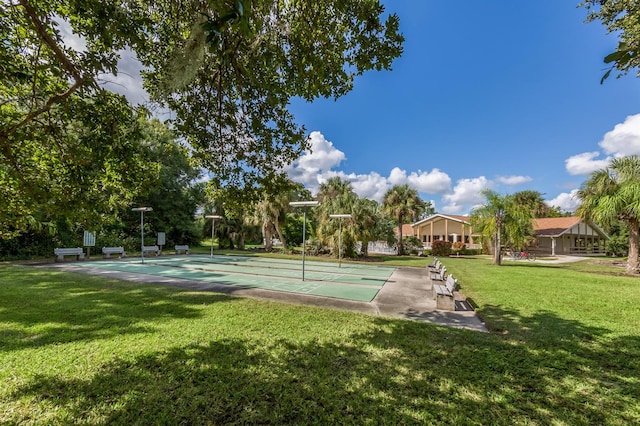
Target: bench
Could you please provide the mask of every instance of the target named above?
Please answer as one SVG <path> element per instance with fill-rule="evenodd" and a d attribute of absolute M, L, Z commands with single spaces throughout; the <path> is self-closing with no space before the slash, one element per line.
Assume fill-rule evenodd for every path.
<path fill-rule="evenodd" d="M 190 249 L 188 245 L 175 245 L 175 251 L 176 255 L 181 254 L 181 252 L 185 252 L 186 255 L 190 254 Z"/>
<path fill-rule="evenodd" d="M 56 256 L 56 261 L 63 261 L 65 256 L 76 256 L 76 260 L 84 260 L 84 253 L 81 247 L 76 248 L 55 248 L 54 253 Z"/>
<path fill-rule="evenodd" d="M 104 247 L 102 248 L 103 258 L 110 258 L 112 254 L 118 254 L 120 259 L 127 256 L 123 247 Z"/>
<path fill-rule="evenodd" d="M 431 276 L 431 280 L 434 281 L 445 281 L 446 271 L 446 267 L 443 266 L 440 270 L 432 273 Z"/>
<path fill-rule="evenodd" d="M 457 287 L 457 279 L 456 281 L 450 273 L 446 280 L 445 285 L 434 285 L 433 290 L 434 296 L 436 300 L 436 308 L 443 310 L 455 310 L 455 303 L 454 292 Z"/>
<path fill-rule="evenodd" d="M 154 246 L 143 246 L 142 249 L 142 253 L 144 258 L 144 254 L 147 253 L 155 252 L 155 256 L 159 256 L 160 254 L 160 250 L 158 246 L 156 245 Z"/>
<path fill-rule="evenodd" d="M 444 266 L 438 259 L 435 263 L 428 265 L 427 266 L 428 270 L 433 273 L 437 273 L 441 271 Z"/>

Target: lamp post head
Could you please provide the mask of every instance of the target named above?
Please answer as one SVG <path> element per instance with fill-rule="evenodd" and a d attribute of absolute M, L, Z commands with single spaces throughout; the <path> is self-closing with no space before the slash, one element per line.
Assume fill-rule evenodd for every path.
<path fill-rule="evenodd" d="M 305 207 L 309 206 L 310 207 L 314 207 L 320 205 L 320 202 L 315 200 L 312 200 L 308 201 L 297 201 L 289 202 L 289 205 L 293 207 Z"/>
<path fill-rule="evenodd" d="M 136 208 L 132 208 L 132 211 L 148 212 L 153 210 L 153 208 L 151 207 L 138 207 Z"/>
<path fill-rule="evenodd" d="M 222 219 L 223 217 L 219 215 L 206 215 L 205 218 L 210 219 Z"/>

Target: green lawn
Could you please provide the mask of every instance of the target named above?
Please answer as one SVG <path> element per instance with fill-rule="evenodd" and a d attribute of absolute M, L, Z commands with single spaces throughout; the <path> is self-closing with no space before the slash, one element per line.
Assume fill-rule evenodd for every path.
<path fill-rule="evenodd" d="M 11 265 L 0 265 L 0 424 L 221 424 L 225 423 L 318 424 L 454 424 L 623 425 L 640 423 L 640 279 L 620 276 L 618 268 L 589 262 L 555 266 L 534 262 L 509 263 L 495 268 L 482 258 L 444 260 L 493 332 L 482 333 L 407 321 L 376 318 L 362 315 L 187 291 L 165 286 L 142 285 L 110 279 Z"/>

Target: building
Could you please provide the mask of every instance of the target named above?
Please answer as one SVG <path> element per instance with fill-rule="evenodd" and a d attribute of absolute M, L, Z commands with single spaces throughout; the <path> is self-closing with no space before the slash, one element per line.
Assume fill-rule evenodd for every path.
<path fill-rule="evenodd" d="M 477 236 L 473 235 L 468 216 L 434 214 L 412 225 L 413 233 L 422 243 L 425 249 L 431 249 L 432 242 L 438 240 L 445 240 L 452 243 L 457 242 L 463 242 L 468 248 L 473 249 L 481 248 L 481 239 Z"/>
<path fill-rule="evenodd" d="M 540 253 L 547 253 L 553 255 L 561 254 L 568 255 L 583 255 L 606 254 L 606 243 L 609 237 L 605 232 L 596 225 L 590 222 L 581 220 L 579 217 L 571 217 L 547 218 L 534 219 L 533 225 L 536 238 L 536 251 Z"/>
<path fill-rule="evenodd" d="M 538 254 L 565 255 L 589 255 L 606 253 L 606 243 L 609 237 L 606 233 L 595 224 L 583 220 L 575 216 L 570 217 L 548 218 L 534 219 L 532 224 L 535 236 L 533 248 Z M 482 241 L 481 236 L 474 234 L 468 216 L 435 214 L 411 225 L 414 234 L 422 243 L 425 249 L 431 249 L 432 242 L 438 240 L 445 240 L 451 242 L 463 242 L 467 248 L 473 249 L 482 248 Z"/>

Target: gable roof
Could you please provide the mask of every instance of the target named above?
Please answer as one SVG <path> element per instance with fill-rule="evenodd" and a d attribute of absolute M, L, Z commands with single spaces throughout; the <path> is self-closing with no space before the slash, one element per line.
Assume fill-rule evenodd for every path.
<path fill-rule="evenodd" d="M 417 226 L 427 222 L 432 221 L 438 218 L 447 219 L 466 224 L 469 224 L 469 216 L 455 215 L 434 214 L 411 225 L 412 226 Z"/>
<path fill-rule="evenodd" d="M 607 238 L 610 238 L 605 232 L 593 223 L 587 222 L 576 216 L 572 216 L 570 217 L 546 218 L 541 218 L 533 219 L 533 228 L 536 236 L 557 237 L 569 232 L 574 226 L 580 223 L 584 223 L 591 227 L 598 233 Z"/>

